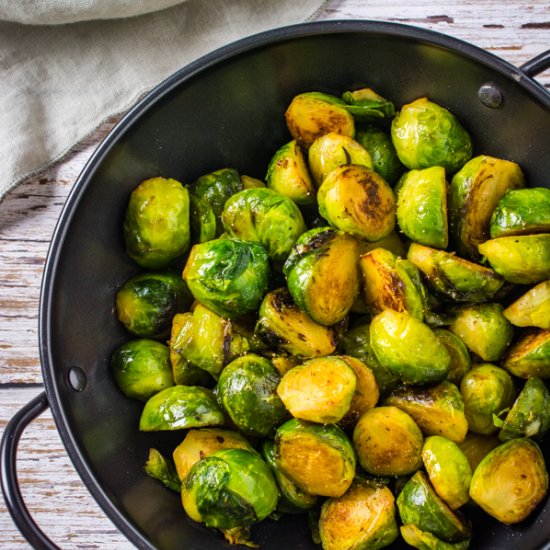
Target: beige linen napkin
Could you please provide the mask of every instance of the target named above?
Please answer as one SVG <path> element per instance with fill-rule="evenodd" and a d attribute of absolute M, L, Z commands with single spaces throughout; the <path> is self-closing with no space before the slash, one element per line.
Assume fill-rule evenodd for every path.
<path fill-rule="evenodd" d="M 0 200 L 18 183 L 63 157 L 77 143 L 110 116 L 126 111 L 138 98 L 176 70 L 202 55 L 234 40 L 269 29 L 313 18 L 324 2 L 318 0 L 169 0 L 0 0 L 0 118 Z M 125 12 L 133 16 L 120 18 Z"/>

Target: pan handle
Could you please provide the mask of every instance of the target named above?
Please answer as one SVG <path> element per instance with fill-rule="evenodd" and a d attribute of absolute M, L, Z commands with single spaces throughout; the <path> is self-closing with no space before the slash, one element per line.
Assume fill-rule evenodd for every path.
<path fill-rule="evenodd" d="M 30 544 L 37 550 L 60 550 L 57 546 L 44 534 L 35 522 L 26 507 L 18 484 L 16 464 L 18 442 L 23 432 L 30 422 L 47 409 L 49 405 L 46 393 L 43 392 L 34 398 L 17 413 L 12 418 L 8 423 L 3 434 L 0 446 L 0 473 L 2 490 L 7 508 L 20 531 Z"/>
<path fill-rule="evenodd" d="M 536 56 L 522 65 L 520 66 L 520 70 L 530 77 L 534 77 L 550 67 L 550 49 L 549 49 Z"/>

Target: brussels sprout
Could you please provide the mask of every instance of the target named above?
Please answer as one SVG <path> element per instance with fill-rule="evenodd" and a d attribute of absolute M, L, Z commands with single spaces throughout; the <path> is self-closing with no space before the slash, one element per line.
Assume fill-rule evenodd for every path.
<path fill-rule="evenodd" d="M 372 242 L 361 240 L 360 243 L 360 248 L 361 254 L 365 254 L 377 248 L 383 248 L 391 252 L 395 255 L 401 257 L 406 257 L 407 249 L 395 230 L 386 237 L 378 241 Z"/>
<path fill-rule="evenodd" d="M 500 440 L 494 435 L 490 436 L 474 433 L 476 432 L 468 432 L 463 442 L 457 443 L 469 462 L 472 473 L 476 468 L 481 461 L 488 453 L 501 444 Z"/>
<path fill-rule="evenodd" d="M 496 448 L 485 457 L 474 471 L 470 487 L 470 496 L 483 510 L 503 523 L 508 525 L 523 521 L 534 509 L 544 497 L 548 489 L 548 475 L 545 465 L 543 456 L 537 444 L 531 439 L 522 438 L 509 441 Z"/>
<path fill-rule="evenodd" d="M 277 389 L 277 393 L 292 416 L 304 420 L 326 424 L 331 423 L 337 423 L 348 412 L 356 387 L 356 376 L 352 368 L 341 358 L 335 356 L 312 358 L 311 359 L 292 369 L 283 376 Z"/>
<path fill-rule="evenodd" d="M 372 124 L 356 131 L 355 140 L 369 152 L 373 165 L 373 169 L 378 173 L 391 185 L 395 184 L 403 172 L 404 167 L 399 160 L 394 146 L 389 135 Z"/>
<path fill-rule="evenodd" d="M 242 449 L 225 449 L 216 452 L 208 457 L 201 460 L 195 464 L 182 484 L 182 501 L 185 511 L 192 520 L 203 523 L 210 528 L 228 529 L 251 525 L 268 517 L 276 508 L 278 495 L 277 486 L 268 466 L 258 453 Z"/>
<path fill-rule="evenodd" d="M 263 181 L 257 178 L 242 174 L 241 173 L 240 179 L 241 177 L 242 187 L 244 189 L 263 188 L 267 186 Z"/>
<path fill-rule="evenodd" d="M 470 543 L 470 539 L 454 543 L 444 542 L 431 533 L 426 531 L 422 531 L 413 524 L 409 524 L 400 526 L 400 531 L 401 535 L 407 544 L 419 550 L 468 550 Z"/>
<path fill-rule="evenodd" d="M 471 535 L 471 528 L 469 522 L 458 513 L 450 509 L 440 497 L 436 494 L 425 473 L 418 470 L 408 481 L 399 495 L 396 501 L 400 517 L 404 525 L 412 524 L 422 531 L 428 532 L 444 542 L 459 542 L 469 539 Z"/>
<path fill-rule="evenodd" d="M 345 319 L 359 292 L 359 278 L 357 266 L 358 254 L 358 244 L 355 238 L 328 227 L 311 229 L 300 236 L 291 251 L 282 269 L 288 281 L 288 288 L 296 304 L 310 316 L 317 323 L 328 326 L 333 325 Z"/>
<path fill-rule="evenodd" d="M 278 428 L 275 438 L 275 453 L 277 467 L 304 492 L 315 495 L 333 497 L 338 497 L 344 494 L 350 486 L 354 478 L 356 460 L 353 448 L 345 433 L 335 425 L 330 424 L 326 425 L 312 423 L 297 419 L 291 419 Z"/>
<path fill-rule="evenodd" d="M 514 401 L 516 393 L 515 386 L 512 378 L 507 371 L 497 366 L 489 364 L 482 364 L 475 367 L 464 376 L 461 382 L 460 389 L 464 404 L 464 408 L 470 431 L 481 434 L 488 435 L 495 434 L 498 430 L 494 423 L 492 415 L 497 415 L 507 408 L 511 406 Z"/>
<path fill-rule="evenodd" d="M 335 132 L 345 136 L 353 137 L 355 132 L 355 125 L 353 116 L 348 112 L 344 101 L 332 95 L 319 92 L 307 92 L 298 95 L 293 98 L 285 113 L 286 123 L 290 133 L 300 146 L 306 149 L 319 137 L 330 132 Z"/>
<path fill-rule="evenodd" d="M 423 97 L 403 106 L 401 110 L 392 121 L 391 132 L 392 140 L 400 160 L 408 169 L 421 169 L 436 166 L 441 166 L 451 173 L 455 172 L 472 156 L 472 145 L 470 137 L 458 120 L 450 111 Z"/>
<path fill-rule="evenodd" d="M 157 177 L 143 181 L 133 190 L 125 213 L 123 230 L 127 254 L 137 263 L 144 268 L 151 269 L 163 268 L 167 266 L 186 252 L 190 244 L 190 204 L 188 190 L 179 182 L 173 179 L 166 179 Z"/>
<path fill-rule="evenodd" d="M 539 187 L 537 188 L 529 188 L 509 190 L 499 201 L 491 217 L 490 226 L 490 238 L 530 233 L 550 233 L 550 189 Z"/>
<path fill-rule="evenodd" d="M 503 421 L 498 421 L 497 425 L 501 428 L 498 435 L 501 441 L 506 441 L 510 439 L 522 437 L 534 437 L 547 431 L 550 427 L 550 393 L 543 381 L 539 378 L 529 378 L 522 389 L 513 405 L 507 413 Z"/>
<path fill-rule="evenodd" d="M 315 202 L 316 196 L 316 189 L 310 175 L 306 158 L 302 150 L 296 141 L 292 140 L 280 148 L 271 159 L 267 169 L 266 181 L 269 188 L 283 195 L 288 197 L 298 204 L 310 204 Z"/>
<path fill-rule="evenodd" d="M 462 340 L 446 329 L 439 328 L 434 330 L 434 333 L 438 339 L 446 348 L 451 358 L 451 363 L 447 379 L 454 384 L 458 385 L 465 374 L 470 370 L 472 365 L 470 355 L 466 346 Z"/>
<path fill-rule="evenodd" d="M 233 361 L 223 369 L 218 380 L 217 389 L 220 401 L 236 426 L 243 432 L 249 435 L 264 437 L 273 435 L 276 429 L 286 418 L 287 414 L 283 403 L 277 394 L 277 387 L 280 381 L 280 376 L 269 360 L 255 354 L 248 354 Z"/>
<path fill-rule="evenodd" d="M 269 358 L 272 364 L 277 370 L 282 378 L 286 372 L 302 363 L 302 359 L 294 355 L 276 354 L 270 354 Z"/>
<path fill-rule="evenodd" d="M 499 201 L 508 190 L 524 187 L 525 183 L 523 174 L 519 166 L 513 162 L 484 155 L 480 155 L 470 160 L 451 180 L 449 192 L 449 212 L 450 232 L 458 253 L 462 256 L 473 259 L 479 259 L 478 245 L 489 238 L 491 217 Z"/>
<path fill-rule="evenodd" d="M 382 177 L 372 170 L 363 166 L 353 165 L 346 165 L 332 171 L 324 180 L 318 192 L 319 212 L 331 225 L 343 231 L 365 239 L 369 241 L 377 241 L 387 236 L 395 229 L 395 199 L 392 190 Z"/>
<path fill-rule="evenodd" d="M 494 270 L 511 283 L 524 284 L 537 283 L 550 278 L 550 233 L 546 234 L 539 234 L 502 237 L 489 240 L 479 245 L 478 250 L 488 261 Z"/>
<path fill-rule="evenodd" d="M 351 164 L 364 166 L 373 170 L 373 164 L 370 155 L 366 149 L 350 137 L 336 133 L 330 132 L 316 139 L 311 145 L 308 152 L 308 163 L 312 176 L 318 187 L 320 186 L 327 175 L 333 170 L 341 166 Z"/>
<path fill-rule="evenodd" d="M 230 318 L 234 318 L 256 309 L 261 301 L 267 287 L 269 271 L 268 257 L 264 248 L 257 244 L 230 239 L 217 239 L 205 243 L 194 245 L 182 274 L 194 298 L 219 315 Z"/>
<path fill-rule="evenodd" d="M 306 229 L 305 222 L 297 205 L 289 198 L 268 188 L 257 188 L 244 190 L 232 196 L 226 203 L 222 215 L 223 225 L 229 236 L 262 245 L 266 250 L 270 258 L 276 261 L 283 261 L 287 256 L 294 243 Z"/>
<path fill-rule="evenodd" d="M 366 411 L 359 419 L 353 431 L 353 442 L 359 464 L 367 472 L 375 475 L 386 476 L 396 476 L 409 474 L 417 470 L 422 464 L 421 453 L 423 442 L 422 432 L 410 415 L 396 407 L 390 406 L 379 406 Z"/>
<path fill-rule="evenodd" d="M 503 315 L 503 307 L 497 303 L 481 303 L 465 306 L 459 309 L 454 320 L 448 329 L 465 343 L 469 350 L 485 361 L 498 361 L 503 355 L 512 340 L 514 334 L 512 326 Z"/>
<path fill-rule="evenodd" d="M 424 245 L 442 249 L 448 246 L 447 199 L 447 186 L 444 167 L 434 166 L 420 170 L 412 170 L 404 174 L 399 181 L 397 195 L 397 208 L 396 213 L 398 225 L 403 233 L 412 240 Z"/>
<path fill-rule="evenodd" d="M 166 459 L 156 448 L 149 448 L 149 455 L 144 467 L 145 471 L 150 477 L 159 481 L 166 487 L 179 493 L 181 489 L 181 482 L 175 469 L 173 464 Z"/>
<path fill-rule="evenodd" d="M 151 396 L 168 387 L 173 386 L 174 382 L 170 362 L 168 347 L 160 342 L 148 339 L 136 339 L 124 343 L 115 349 L 111 357 L 110 366 L 117 385 L 126 397 L 138 399 L 144 401 L 148 400 Z"/>
<path fill-rule="evenodd" d="M 362 88 L 354 91 L 347 91 L 342 94 L 342 98 L 347 104 L 346 109 L 358 119 L 370 120 L 384 118 L 392 118 L 395 114 L 395 108 L 393 103 L 380 95 L 370 88 Z"/>
<path fill-rule="evenodd" d="M 503 365 L 509 372 L 516 376 L 523 378 L 538 377 L 546 379 L 550 378 L 550 330 L 542 330 L 535 332 L 526 334 L 512 346 L 504 360 Z"/>
<path fill-rule="evenodd" d="M 407 311 L 414 317 L 422 321 L 424 319 L 425 293 L 418 272 L 413 279 L 410 275 L 411 269 L 416 271 L 416 267 L 405 260 L 396 256 L 391 252 L 383 248 L 377 248 L 359 257 L 359 264 L 363 277 L 366 304 L 373 313 L 377 314 L 389 308 L 398 311 Z"/>
<path fill-rule="evenodd" d="M 207 457 L 220 450 L 231 448 L 240 448 L 255 452 L 254 449 L 244 436 L 237 432 L 225 429 L 215 428 L 201 428 L 199 429 L 190 429 L 187 433 L 183 441 L 173 451 L 173 459 L 179 479 L 183 481 L 189 473 L 193 465 L 200 460 Z"/>
<path fill-rule="evenodd" d="M 177 385 L 165 389 L 152 396 L 145 404 L 139 422 L 139 430 L 146 431 L 176 430 L 186 428 L 221 425 L 224 423 L 224 416 L 218 405 L 214 396 L 210 390 L 199 386 L 189 386 Z"/>
<path fill-rule="evenodd" d="M 436 493 L 451 509 L 455 510 L 469 501 L 469 489 L 472 473 L 468 460 L 456 443 L 442 436 L 429 436 L 424 442 L 422 453 L 422 459 L 430 481 Z"/>
<path fill-rule="evenodd" d="M 340 338 L 340 331 L 338 326 L 328 327 L 317 324 L 293 302 L 291 295 L 286 288 L 281 288 L 266 294 L 260 306 L 259 317 L 255 330 L 258 337 L 269 346 L 300 357 L 314 357 L 328 355 L 334 352 Z"/>
<path fill-rule="evenodd" d="M 463 401 L 459 389 L 451 382 L 445 380 L 438 384 L 424 388 L 415 388 L 406 386 L 395 390 L 385 399 L 385 404 L 397 407 L 411 416 L 424 433 L 431 435 L 440 435 L 454 442 L 459 442 L 463 441 L 468 430 L 468 423 L 466 419 Z"/>
<path fill-rule="evenodd" d="M 361 550 L 376 550 L 390 545 L 398 536 L 398 530 L 396 518 L 395 500 L 391 491 L 386 486 L 371 480 L 366 480 L 358 478 L 342 497 L 327 499 L 322 506 L 319 524 L 319 529 L 323 550 L 346 550 L 350 549 Z"/>
<path fill-rule="evenodd" d="M 503 311 L 504 316 L 514 325 L 520 327 L 538 327 L 544 329 L 550 329 L 550 280 L 546 280 L 534 286 Z"/>
<path fill-rule="evenodd" d="M 373 318 L 370 327 L 370 340 L 372 348 L 379 362 L 396 374 L 406 383 L 417 384 L 426 384 L 440 381 L 446 378 L 450 368 L 451 358 L 446 348 L 436 337 L 429 327 L 405 311 L 399 312 L 388 309 Z"/>

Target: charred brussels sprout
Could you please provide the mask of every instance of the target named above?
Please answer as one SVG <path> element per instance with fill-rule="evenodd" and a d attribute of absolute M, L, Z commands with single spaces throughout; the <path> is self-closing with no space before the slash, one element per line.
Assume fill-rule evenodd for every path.
<path fill-rule="evenodd" d="M 437 166 L 418 170 L 412 170 L 404 174 L 398 183 L 397 202 L 397 209 L 396 213 L 398 225 L 403 233 L 412 240 L 424 245 L 442 249 L 446 248 L 448 244 L 447 205 L 447 187 L 444 168 Z"/>
<path fill-rule="evenodd" d="M 358 242 L 354 237 L 339 232 L 331 228 L 324 227 L 312 229 L 306 232 L 297 240 L 284 265 L 283 270 L 288 282 L 288 288 L 296 304 L 302 309 L 317 323 L 329 326 L 344 320 L 359 294 L 359 279 L 357 265 L 359 251 Z"/>
<path fill-rule="evenodd" d="M 136 339 L 122 344 L 112 354 L 110 364 L 113 375 L 119 387 L 125 396 L 145 401 L 158 392 L 173 385 L 174 383 L 170 362 L 168 347 L 160 342 L 148 339 Z"/>
<path fill-rule="evenodd" d="M 377 241 L 385 237 L 392 232 L 395 226 L 395 199 L 392 190 L 382 177 L 368 168 L 356 165 L 346 165 L 332 171 L 324 180 L 318 192 L 319 212 L 331 225 L 345 232 L 370 241 Z"/>
<path fill-rule="evenodd" d="M 133 190 L 125 213 L 123 231 L 128 255 L 141 266 L 148 269 L 162 268 L 167 266 L 186 252 L 190 244 L 190 204 L 188 191 L 179 181 L 157 177 L 143 181 Z"/>
<path fill-rule="evenodd" d="M 470 546 L 470 539 L 454 543 L 450 543 L 442 541 L 430 532 L 421 530 L 413 524 L 409 524 L 400 526 L 400 533 L 406 543 L 410 546 L 420 550 L 467 550 Z"/>
<path fill-rule="evenodd" d="M 394 496 L 388 487 L 374 481 L 358 478 L 344 495 L 338 498 L 327 499 L 322 506 L 319 524 L 319 529 L 323 550 L 330 550 L 367 549 L 376 550 L 390 545 L 398 536 L 398 531 Z"/>
<path fill-rule="evenodd" d="M 240 241 L 233 239 L 216 239 L 205 243 L 194 245 L 192 249 L 183 272 L 183 277 L 194 297 L 200 302 L 219 315 L 230 318 L 234 318 L 256 309 L 261 301 L 267 287 L 269 270 L 268 258 L 265 249 L 261 246 L 253 243 Z"/>
<path fill-rule="evenodd" d="M 504 360 L 503 365 L 510 373 L 521 378 L 525 378 L 538 377 L 546 379 L 550 378 L 550 330 L 541 330 L 532 333 L 528 333 L 521 337 L 510 349 Z"/>
<path fill-rule="evenodd" d="M 503 315 L 514 325 L 520 327 L 538 327 L 544 329 L 550 329 L 550 280 L 546 280 L 531 288 L 513 303 L 504 310 Z"/>
<path fill-rule="evenodd" d="M 203 523 L 209 528 L 228 529 L 252 525 L 268 517 L 276 509 L 278 494 L 277 487 L 269 468 L 259 454 L 243 449 L 224 449 L 217 452 L 195 464 L 182 484 L 182 504 L 188 516 L 195 521 Z"/>
<path fill-rule="evenodd" d="M 375 120 L 383 118 L 392 118 L 395 114 L 395 108 L 393 103 L 380 95 L 370 88 L 362 88 L 354 91 L 347 91 L 342 94 L 342 99 L 346 102 L 348 111 L 360 120 Z"/>
<path fill-rule="evenodd" d="M 463 341 L 448 330 L 440 328 L 441 329 L 434 329 L 434 333 L 438 339 L 446 348 L 451 358 L 451 363 L 449 372 L 447 376 L 447 380 L 457 385 L 458 385 L 465 374 L 470 370 L 472 365 L 470 355 L 466 346 Z"/>
<path fill-rule="evenodd" d="M 403 106 L 401 110 L 392 121 L 391 133 L 393 142 L 400 160 L 408 169 L 421 169 L 436 166 L 441 166 L 451 173 L 455 172 L 470 159 L 472 152 L 472 145 L 470 136 L 458 120 L 450 111 L 423 97 Z"/>
<path fill-rule="evenodd" d="M 548 489 L 548 475 L 545 465 L 543 456 L 537 444 L 530 439 L 521 438 L 509 441 L 496 448 L 485 457 L 474 471 L 470 488 L 470 496 L 483 510 L 503 523 L 512 524 L 522 521 L 529 515 L 544 497 Z"/>

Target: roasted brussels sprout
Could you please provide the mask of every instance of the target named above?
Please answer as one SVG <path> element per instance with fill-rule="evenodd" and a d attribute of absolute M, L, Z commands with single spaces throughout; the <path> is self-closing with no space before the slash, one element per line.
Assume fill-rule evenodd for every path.
<path fill-rule="evenodd" d="M 111 356 L 110 366 L 117 385 L 126 397 L 138 399 L 144 401 L 148 400 L 151 396 L 166 388 L 173 386 L 174 382 L 170 363 L 169 350 L 167 346 L 157 341 L 148 339 L 136 339 L 124 343 L 117 347 Z"/>
<path fill-rule="evenodd" d="M 550 378 L 550 330 L 542 330 L 531 333 L 528 333 L 521 337 L 510 349 L 503 362 L 503 367 L 516 376 L 523 378 L 539 377 L 546 379 Z"/>
<path fill-rule="evenodd" d="M 413 524 L 407 524 L 400 527 L 401 536 L 408 545 L 419 550 L 467 550 L 470 546 L 470 539 L 453 543 L 444 542 L 428 531 L 423 531 L 421 530 Z"/>
<path fill-rule="evenodd" d="M 192 520 L 203 523 L 210 528 L 227 529 L 252 525 L 268 517 L 276 508 L 278 496 L 277 486 L 268 466 L 258 453 L 242 449 L 225 449 L 216 452 L 208 457 L 201 460 L 195 464 L 182 484 L 181 496 L 184 509 Z"/>
<path fill-rule="evenodd" d="M 195 299 L 216 313 L 224 317 L 235 318 L 256 309 L 260 303 L 267 287 L 269 270 L 268 258 L 265 249 L 258 244 L 231 239 L 220 238 L 193 246 L 183 272 L 183 277 Z"/>
<path fill-rule="evenodd" d="M 550 233 L 550 189 L 539 187 L 531 187 L 533 188 L 515 189 L 507 191 L 499 201 L 491 217 L 490 226 L 490 234 L 491 238 L 514 235 L 533 233 Z"/>
<path fill-rule="evenodd" d="M 495 433 L 499 430 L 494 423 L 493 415 L 497 415 L 512 405 L 516 396 L 515 384 L 509 373 L 501 367 L 489 364 L 480 364 L 467 373 L 461 381 L 460 390 L 464 404 L 464 409 L 470 431 L 479 434 L 490 435 Z"/>
<path fill-rule="evenodd" d="M 263 188 L 267 185 L 260 179 L 243 174 L 242 173 L 240 177 L 242 184 L 242 188 L 244 189 Z"/>
<path fill-rule="evenodd" d="M 319 212 L 331 225 L 345 232 L 370 241 L 378 241 L 391 233 L 395 226 L 395 200 L 393 192 L 389 185 L 374 171 L 363 166 L 353 165 L 345 165 L 332 171 L 324 180 L 318 192 Z"/>
<path fill-rule="evenodd" d="M 413 241 L 424 245 L 442 249 L 446 248 L 448 244 L 447 203 L 447 186 L 444 167 L 434 166 L 420 170 L 412 170 L 404 174 L 399 181 L 397 195 L 397 208 L 396 213 L 398 225 L 403 233 Z"/>
<path fill-rule="evenodd" d="M 301 205 L 314 203 L 316 198 L 316 188 L 310 174 L 306 157 L 296 141 L 293 140 L 282 146 L 275 154 L 268 165 L 266 179 L 267 187 L 291 199 L 297 204 Z"/>
<path fill-rule="evenodd" d="M 277 388 L 281 380 L 278 372 L 268 359 L 255 354 L 248 354 L 229 363 L 222 371 L 218 380 L 217 389 L 219 400 L 231 418 L 234 424 L 243 432 L 251 436 L 268 437 L 274 435 L 276 429 L 286 418 L 287 414 L 283 403 L 277 394 Z"/>
<path fill-rule="evenodd" d="M 504 316 L 514 325 L 520 327 L 538 327 L 544 329 L 550 329 L 550 280 L 546 280 L 534 286 L 503 311 Z"/>
<path fill-rule="evenodd" d="M 305 223 L 299 208 L 291 199 L 268 188 L 257 188 L 255 189 L 248 189 L 234 195 L 226 202 L 222 217 L 222 222 L 227 233 L 232 237 L 262 245 L 266 250 L 270 258 L 276 261 L 284 261 L 297 238 L 306 230 Z"/>
<path fill-rule="evenodd" d="M 406 383 L 417 384 L 426 384 L 440 381 L 446 378 L 450 368 L 451 358 L 446 348 L 437 338 L 433 332 L 428 326 L 405 311 L 399 312 L 387 309 L 373 318 L 370 327 L 370 343 L 379 362 L 396 374 Z"/>
<path fill-rule="evenodd" d="M 362 240 L 360 242 L 361 248 L 360 248 L 362 255 L 377 248 L 383 248 L 391 252 L 395 255 L 401 257 L 405 257 L 407 252 L 407 248 L 397 233 L 397 231 L 393 231 L 386 237 L 378 241 L 370 242 Z"/>
<path fill-rule="evenodd" d="M 335 132 L 342 135 L 353 137 L 355 132 L 355 124 L 353 116 L 347 111 L 345 102 L 337 97 L 320 92 L 306 92 L 295 96 L 292 100 L 285 113 L 286 123 L 290 133 L 300 146 L 306 149 L 319 137 L 330 132 Z"/>
<path fill-rule="evenodd" d="M 459 386 L 462 377 L 470 370 L 472 365 L 470 355 L 466 346 L 462 340 L 446 329 L 440 328 L 434 330 L 434 334 L 446 348 L 451 358 L 451 365 L 447 376 L 447 380 Z"/>
<path fill-rule="evenodd" d="M 288 288 L 296 304 L 310 316 L 317 323 L 329 326 L 344 320 L 359 294 L 359 276 L 357 266 L 359 246 L 355 238 L 328 227 L 310 229 L 300 236 L 291 251 L 282 269 L 288 281 Z"/>
<path fill-rule="evenodd" d="M 143 181 L 133 190 L 125 213 L 123 230 L 127 253 L 134 261 L 144 268 L 151 269 L 163 268 L 167 266 L 186 252 L 190 244 L 190 204 L 188 191 L 179 181 L 157 177 Z"/>
<path fill-rule="evenodd" d="M 310 494 L 322 496 L 337 497 L 342 496 L 349 488 L 354 478 L 356 460 L 353 448 L 345 433 L 335 425 L 331 424 L 323 425 L 296 419 L 291 419 L 280 426 L 276 432 L 275 441 L 275 453 L 277 467 L 303 491 Z"/>
<path fill-rule="evenodd" d="M 464 165 L 470 158 L 472 154 L 472 145 L 470 136 L 455 116 L 445 108 L 423 97 L 403 106 L 392 122 L 391 131 L 392 140 L 400 160 L 408 169 L 421 169 L 436 166 L 440 166 L 450 173 L 454 173 Z"/>
<path fill-rule="evenodd" d="M 470 487 L 470 496 L 483 510 L 503 523 L 508 524 L 518 523 L 526 518 L 544 497 L 548 489 L 548 475 L 542 454 L 538 446 L 533 440 L 525 438 L 511 440 L 497 447 L 486 456 L 474 471 Z"/>
<path fill-rule="evenodd" d="M 422 432 L 410 415 L 395 406 L 377 406 L 365 412 L 359 419 L 353 431 L 353 442 L 359 464 L 368 473 L 381 476 L 397 476 L 409 474 L 417 470 L 422 464 L 421 453 L 423 442 Z"/>
<path fill-rule="evenodd" d="M 466 436 L 463 442 L 457 443 L 466 457 L 470 465 L 471 471 L 473 472 L 481 461 L 488 453 L 501 444 L 501 442 L 496 435 L 489 436 L 469 431 Z"/>
<path fill-rule="evenodd" d="M 197 427 L 223 425 L 224 421 L 223 413 L 219 407 L 214 396 L 210 390 L 199 386 L 189 386 L 177 385 L 165 389 L 152 396 L 145 404 L 140 418 L 139 427 L 140 431 L 151 431 L 174 430 Z"/>
<path fill-rule="evenodd" d="M 398 536 L 398 530 L 396 516 L 395 499 L 390 489 L 382 484 L 375 481 L 357 478 L 345 494 L 338 498 L 330 498 L 323 503 L 319 523 L 319 529 L 323 550 L 371 549 L 376 550 L 390 545 Z"/>
<path fill-rule="evenodd" d="M 168 488 L 179 493 L 181 489 L 181 482 L 173 464 L 166 459 L 156 448 L 149 448 L 149 455 L 144 467 L 146 473 L 151 477 L 159 481 Z"/>
<path fill-rule="evenodd" d="M 392 118 L 395 114 L 395 108 L 393 103 L 380 95 L 371 88 L 363 88 L 353 91 L 347 91 L 342 94 L 342 98 L 347 104 L 346 109 L 356 118 L 360 120 L 377 120 L 383 118 Z"/>

